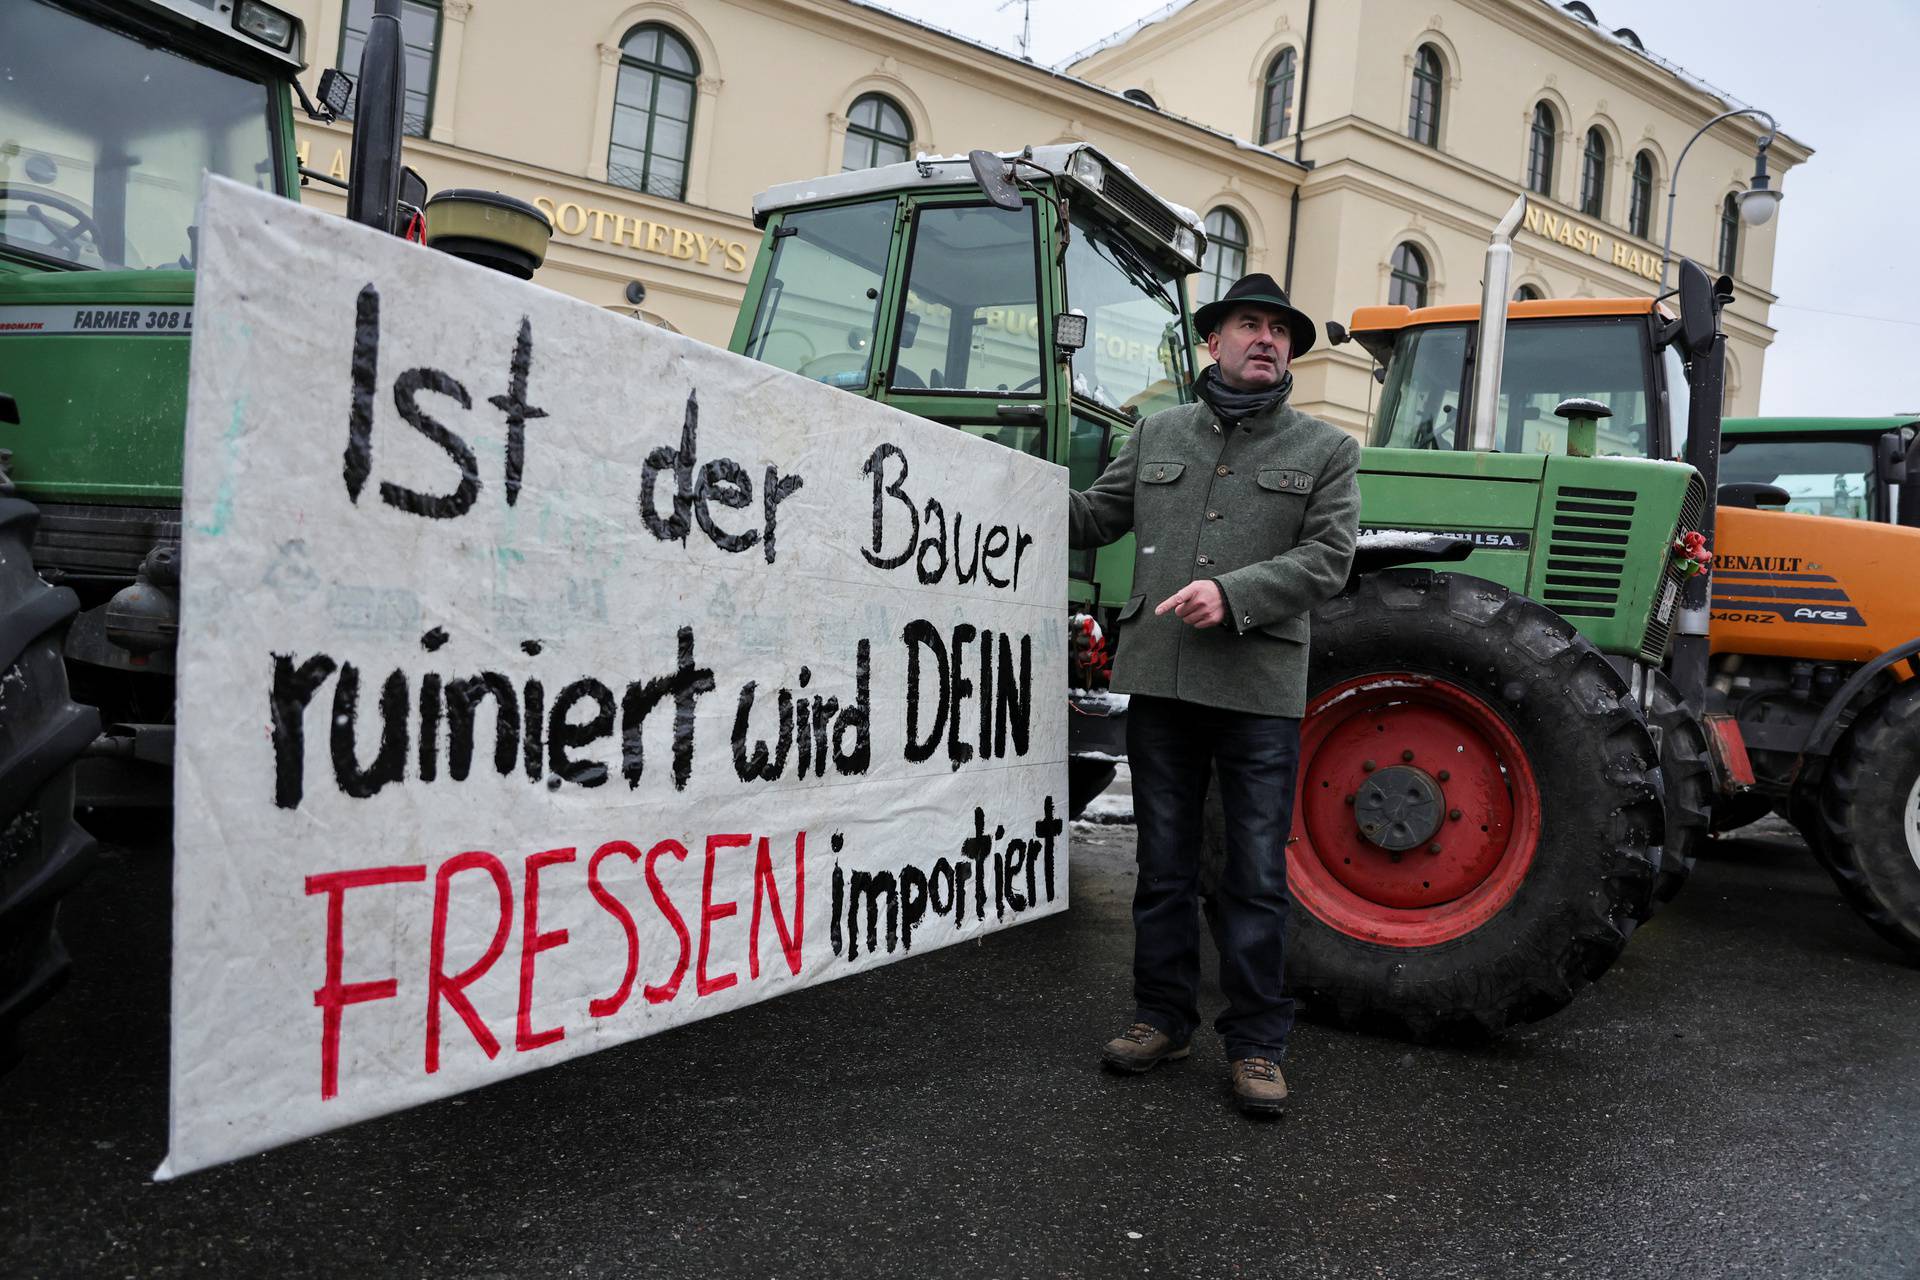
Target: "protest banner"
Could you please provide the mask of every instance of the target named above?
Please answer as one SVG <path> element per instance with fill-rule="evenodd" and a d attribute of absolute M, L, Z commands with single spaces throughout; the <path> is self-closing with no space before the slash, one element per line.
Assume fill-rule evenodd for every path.
<path fill-rule="evenodd" d="M 1067 906 L 1064 469 L 233 183 L 210 178 L 202 206 L 186 454 L 178 735 L 170 1153 L 156 1176 L 169 1177 L 1062 910 Z"/>

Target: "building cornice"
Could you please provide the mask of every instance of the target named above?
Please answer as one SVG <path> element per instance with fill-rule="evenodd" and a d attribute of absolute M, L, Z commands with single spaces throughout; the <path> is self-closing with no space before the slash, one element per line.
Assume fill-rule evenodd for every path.
<path fill-rule="evenodd" d="M 426 138 L 407 137 L 404 148 L 410 164 L 416 156 L 476 168 L 556 190 L 568 190 L 605 197 L 660 215 L 661 221 L 691 215 L 735 228 L 748 243 L 757 242 L 761 235 L 747 214 L 654 196 L 638 190 L 575 173 Z M 350 151 L 352 139 L 351 124 L 342 120 L 330 124 L 301 120 L 298 127 L 335 139 L 342 148 Z"/>
<path fill-rule="evenodd" d="M 1087 74 L 1104 75 L 1124 70 L 1155 54 L 1176 48 L 1239 15 L 1241 6 L 1238 0 L 1198 0 L 1166 18 L 1142 28 L 1126 41 L 1105 48 L 1065 67 L 1072 74 L 1082 74 L 1075 68 L 1087 68 Z"/>
<path fill-rule="evenodd" d="M 891 47 L 883 50 L 905 62 L 934 63 L 972 85 L 989 79 L 1020 94 L 1036 111 L 1053 110 L 1064 120 L 1097 118 L 1105 125 L 1122 130 L 1133 130 L 1177 147 L 1199 144 L 1238 172 L 1295 186 L 1306 171 L 1293 160 L 1201 123 L 1126 99 L 1115 91 L 974 42 L 966 38 L 854 0 L 732 0 L 740 6 L 811 28 L 842 42 L 857 43 L 871 50 L 880 41 Z"/>
<path fill-rule="evenodd" d="M 1703 121 L 1739 104 L 1695 85 L 1665 66 L 1612 41 L 1574 16 L 1538 0 L 1458 0 L 1464 7 L 1536 44 L 1546 44 L 1589 72 L 1643 91 L 1645 97 L 1684 120 Z M 1238 0 L 1202 0 L 1137 32 L 1127 40 L 1070 65 L 1092 75 L 1106 76 L 1134 67 L 1197 36 L 1242 11 Z M 1775 136 L 1775 155 L 1784 167 L 1802 163 L 1813 154 L 1812 148 L 1782 131 Z M 1756 144 L 1763 130 L 1748 116 L 1726 121 L 1729 131 L 1744 137 L 1748 146 Z"/>

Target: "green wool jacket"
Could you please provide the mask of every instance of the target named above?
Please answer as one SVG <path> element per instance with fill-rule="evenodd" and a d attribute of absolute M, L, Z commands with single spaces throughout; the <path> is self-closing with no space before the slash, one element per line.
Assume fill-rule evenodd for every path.
<path fill-rule="evenodd" d="M 1133 593 L 1120 613 L 1112 687 L 1119 692 L 1165 697 L 1255 714 L 1298 717 L 1304 714 L 1310 611 L 1343 587 L 1353 556 L 1360 503 L 1357 481 L 1360 447 L 1348 433 L 1282 403 L 1231 429 L 1203 401 L 1159 412 L 1144 420 L 1102 475 L 1085 491 L 1071 493 L 1070 538 L 1073 548 L 1101 546 L 1136 533 Z M 1210 577 L 1223 591 L 1228 617 L 1221 626 L 1199 629 L 1154 609 L 1183 586 Z"/>

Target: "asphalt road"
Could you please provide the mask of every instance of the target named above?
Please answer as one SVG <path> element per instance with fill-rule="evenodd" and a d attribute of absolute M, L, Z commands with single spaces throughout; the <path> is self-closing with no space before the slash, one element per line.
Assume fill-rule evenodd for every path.
<path fill-rule="evenodd" d="M 68 905 L 66 933 L 81 962 L 64 997 L 37 1017 L 38 1048 L 0 1087 L 0 1275 L 1062 1276 L 1908 1276 L 1920 1273 L 1920 975 L 1857 921 L 1786 831 L 1724 843 L 1604 979 L 1564 1013 L 1481 1050 L 1425 1049 L 1303 1025 L 1288 1064 L 1295 1111 L 1277 1125 L 1247 1122 L 1229 1107 L 1218 1040 L 1204 1033 L 1191 1060 L 1135 1080 L 1101 1074 L 1095 1050 L 1126 1018 L 1131 827 L 1075 828 L 1070 913 L 167 1184 L 147 1181 L 164 1150 L 168 866 L 164 854 L 117 851 Z"/>

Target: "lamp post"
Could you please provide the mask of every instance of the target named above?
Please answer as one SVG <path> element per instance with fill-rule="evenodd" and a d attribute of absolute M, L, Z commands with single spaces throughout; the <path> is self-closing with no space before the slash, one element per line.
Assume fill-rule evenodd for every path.
<path fill-rule="evenodd" d="M 1683 148 L 1669 176 L 1668 208 L 1661 266 L 1660 291 L 1665 293 L 1670 260 L 1678 173 L 1690 147 L 1716 123 L 1737 116 L 1753 116 L 1764 120 L 1768 132 L 1759 140 L 1755 155 L 1755 169 L 1749 189 L 1736 196 L 1742 221 L 1751 226 L 1759 226 L 1770 220 L 1782 197 L 1782 193 L 1770 187 L 1767 165 L 1767 154 L 1777 132 L 1777 123 L 1769 113 L 1753 108 L 1741 108 L 1717 115 L 1701 126 Z"/>

